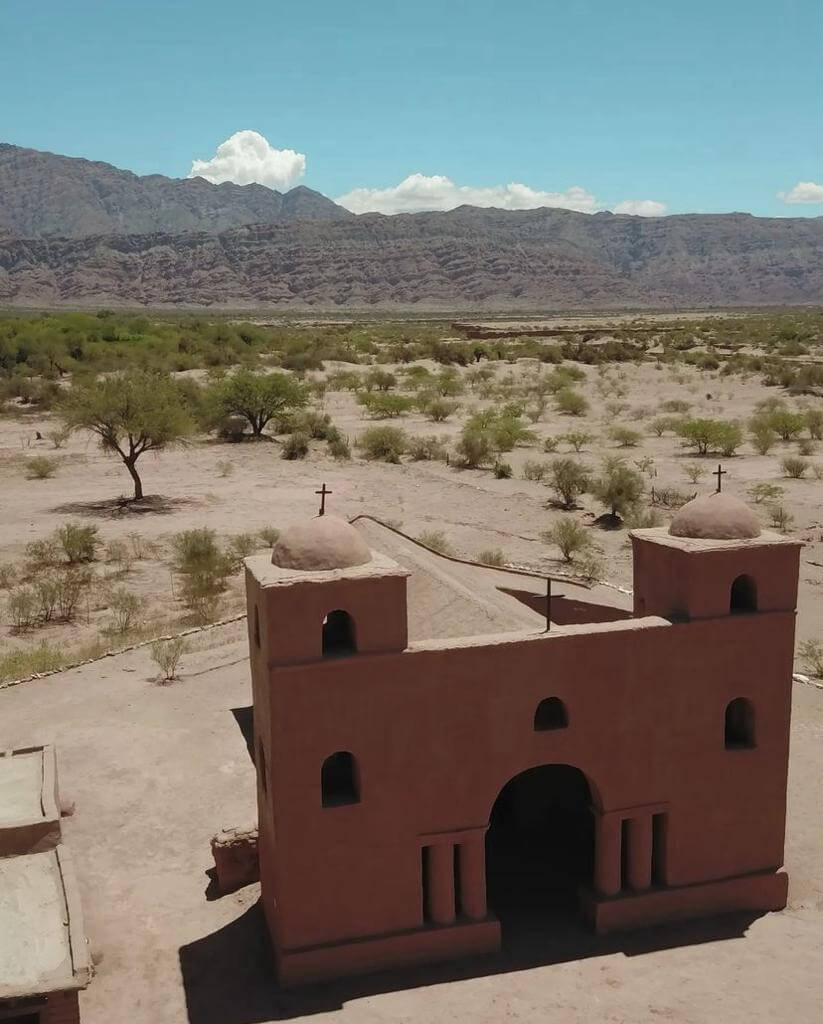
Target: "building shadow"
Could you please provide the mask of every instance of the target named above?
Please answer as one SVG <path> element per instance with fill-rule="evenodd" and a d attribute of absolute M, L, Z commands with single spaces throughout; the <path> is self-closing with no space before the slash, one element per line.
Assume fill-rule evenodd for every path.
<path fill-rule="evenodd" d="M 293 989 L 281 989 L 276 982 L 262 907 L 260 901 L 219 930 L 179 949 L 189 1024 L 260 1024 L 339 1010 L 350 1001 L 376 995 L 559 964 L 571 961 L 618 954 L 633 956 L 674 948 L 743 937 L 759 913 L 732 914 L 705 920 L 678 922 L 614 936 L 597 936 L 587 930 L 583 923 L 565 916 L 550 920 L 526 913 L 504 920 L 504 950 L 499 953 L 441 964 L 388 971 Z"/>
<path fill-rule="evenodd" d="M 551 621 L 558 625 L 586 624 L 626 620 L 632 618 L 632 613 L 627 610 L 566 597 L 561 594 L 553 594 L 551 598 Z M 546 596 L 531 591 L 521 590 L 515 588 L 499 587 L 499 591 L 512 597 L 539 614 L 545 615 L 546 607 Z"/>
<path fill-rule="evenodd" d="M 231 712 L 244 739 L 252 764 L 256 763 L 255 759 L 254 740 L 254 710 L 253 706 L 232 708 Z"/>

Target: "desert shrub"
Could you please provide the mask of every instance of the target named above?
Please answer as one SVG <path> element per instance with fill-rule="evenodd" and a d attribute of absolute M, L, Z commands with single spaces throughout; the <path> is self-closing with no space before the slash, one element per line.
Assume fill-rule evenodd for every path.
<path fill-rule="evenodd" d="M 408 447 L 408 439 L 406 433 L 402 429 L 394 427 L 372 427 L 365 430 L 358 439 L 358 446 L 362 452 L 365 459 L 383 461 L 397 465 Z"/>
<path fill-rule="evenodd" d="M 584 431 L 570 431 L 561 436 L 561 440 L 565 441 L 574 451 L 578 453 L 584 449 L 587 444 L 594 440 L 594 435 Z"/>
<path fill-rule="evenodd" d="M 438 530 L 432 531 L 425 531 L 418 536 L 419 542 L 432 550 L 442 554 L 452 554 L 452 549 L 443 531 Z"/>
<path fill-rule="evenodd" d="M 780 461 L 781 468 L 785 476 L 795 479 L 802 479 L 809 468 L 810 464 L 808 460 L 797 456 L 787 456 Z"/>
<path fill-rule="evenodd" d="M 772 527 L 782 533 L 787 532 L 791 525 L 793 517 L 784 506 L 776 504 L 770 507 L 769 511 Z"/>
<path fill-rule="evenodd" d="M 339 436 L 339 431 L 332 422 L 330 414 L 314 409 L 310 409 L 289 415 L 289 431 L 303 433 L 316 440 L 327 440 L 334 439 Z"/>
<path fill-rule="evenodd" d="M 38 601 L 37 596 L 33 588 L 29 586 L 21 586 L 12 591 L 9 596 L 7 603 L 8 614 L 13 628 L 16 632 L 23 632 L 33 627 L 37 620 L 38 608 Z"/>
<path fill-rule="evenodd" d="M 398 382 L 396 376 L 392 373 L 383 369 L 376 368 L 365 374 L 362 381 L 364 388 L 368 391 L 376 390 L 387 391 L 397 386 Z"/>
<path fill-rule="evenodd" d="M 56 609 L 59 616 L 63 621 L 71 622 L 75 616 L 80 600 L 91 584 L 91 575 L 89 570 L 67 569 L 61 571 L 56 578 Z"/>
<path fill-rule="evenodd" d="M 27 475 L 29 479 L 48 479 L 54 476 L 59 466 L 58 459 L 42 455 L 28 458 L 25 463 Z"/>
<path fill-rule="evenodd" d="M 555 402 L 558 411 L 564 415 L 581 416 L 585 415 L 589 408 L 589 403 L 584 395 L 570 387 L 563 387 L 555 394 Z"/>
<path fill-rule="evenodd" d="M 666 508 L 679 508 L 694 497 L 695 495 L 687 494 L 677 488 L 670 486 L 663 486 L 665 487 L 654 488 L 652 492 L 652 499 L 653 503 Z"/>
<path fill-rule="evenodd" d="M 216 427 L 216 433 L 219 440 L 231 443 L 240 443 L 245 439 L 248 422 L 243 416 L 235 415 L 228 415 L 219 420 Z"/>
<path fill-rule="evenodd" d="M 109 608 L 112 614 L 110 631 L 121 636 L 137 626 L 145 608 L 145 599 L 125 588 L 119 588 L 111 592 L 109 599 Z"/>
<path fill-rule="evenodd" d="M 652 478 L 656 475 L 655 464 L 654 458 L 650 456 L 646 456 L 639 459 L 633 460 L 634 464 L 640 472 L 645 474 Z"/>
<path fill-rule="evenodd" d="M 798 453 L 802 456 L 810 456 L 814 454 L 815 448 L 813 440 L 803 438 L 798 441 Z"/>
<path fill-rule="evenodd" d="M 52 620 L 57 603 L 57 586 L 53 577 L 44 576 L 34 580 L 33 587 L 37 604 L 37 619 L 44 624 Z"/>
<path fill-rule="evenodd" d="M 233 463 L 227 459 L 221 459 L 216 462 L 216 467 L 217 473 L 220 478 L 227 478 L 233 473 L 234 467 Z"/>
<path fill-rule="evenodd" d="M 66 443 L 71 434 L 71 429 L 65 426 L 59 428 L 53 429 L 47 432 L 46 436 L 50 439 L 55 449 L 61 449 Z"/>
<path fill-rule="evenodd" d="M 101 543 L 98 533 L 98 528 L 94 525 L 86 525 L 75 522 L 67 522 L 55 532 L 57 537 L 69 564 L 80 564 L 94 561 L 97 549 Z"/>
<path fill-rule="evenodd" d="M 548 543 L 552 544 L 559 548 L 565 562 L 571 562 L 578 553 L 582 552 L 592 545 L 592 538 L 586 528 L 575 520 L 567 517 L 563 517 L 547 530 L 541 533 L 541 538 Z"/>
<path fill-rule="evenodd" d="M 486 565 L 501 567 L 505 565 L 507 561 L 505 553 L 500 549 L 484 549 L 478 553 L 477 560 Z"/>
<path fill-rule="evenodd" d="M 151 644 L 150 651 L 151 657 L 161 672 L 163 682 L 170 682 L 176 678 L 180 660 L 185 650 L 185 640 L 181 635 L 165 640 L 158 640 Z"/>
<path fill-rule="evenodd" d="M 547 453 L 555 453 L 559 444 L 560 438 L 548 437 L 543 440 L 543 451 Z"/>
<path fill-rule="evenodd" d="M 258 535 L 264 546 L 273 547 L 276 543 L 279 537 L 280 533 L 279 529 L 271 526 L 267 526 L 258 531 Z"/>
<path fill-rule="evenodd" d="M 811 438 L 815 440 L 819 440 L 823 439 L 823 410 L 819 409 L 808 409 L 805 414 L 806 425 Z"/>
<path fill-rule="evenodd" d="M 288 460 L 296 460 L 305 458 L 308 454 L 309 450 L 309 436 L 301 432 L 296 432 L 289 435 L 284 442 L 281 451 L 281 458 Z"/>
<path fill-rule="evenodd" d="M 491 436 L 492 442 L 499 452 L 510 451 L 518 445 L 533 442 L 536 438 L 534 432 L 527 428 L 520 417 L 515 415 L 508 415 L 504 413 L 490 423 L 488 428 Z"/>
<path fill-rule="evenodd" d="M 766 482 L 762 482 L 752 485 L 748 490 L 748 494 L 755 503 L 759 504 L 765 501 L 770 502 L 777 502 L 782 496 L 784 492 L 783 488 L 777 485 Z"/>
<path fill-rule="evenodd" d="M 226 556 L 230 572 L 239 571 L 242 567 L 245 559 L 259 548 L 258 536 L 252 533 L 246 532 L 237 534 L 229 538 L 226 547 Z"/>
<path fill-rule="evenodd" d="M 328 442 L 328 451 L 332 458 L 339 461 L 344 461 L 351 458 L 351 452 L 349 444 L 346 439 L 340 437 Z"/>
<path fill-rule="evenodd" d="M 459 407 L 458 403 L 441 396 L 429 396 L 420 401 L 420 409 L 427 418 L 433 422 L 444 422 L 452 415 L 456 412 Z"/>
<path fill-rule="evenodd" d="M 60 563 L 62 556 L 60 544 L 53 536 L 45 539 L 29 542 L 25 548 L 25 571 L 27 575 L 33 575 L 50 568 Z"/>
<path fill-rule="evenodd" d="M 742 431 L 738 425 L 729 421 L 698 418 L 683 420 L 678 425 L 677 432 L 684 440 L 687 446 L 696 448 L 697 454 L 702 455 L 718 451 L 727 456 L 732 456 L 743 440 Z"/>
<path fill-rule="evenodd" d="M 590 548 L 580 552 L 575 561 L 576 573 L 588 582 L 595 582 L 603 578 L 605 571 L 605 563 L 602 549 L 597 545 L 592 544 Z"/>
<path fill-rule="evenodd" d="M 751 442 L 757 453 L 761 455 L 766 455 L 773 447 L 777 440 L 777 434 L 767 421 L 761 417 L 754 417 L 750 423 L 750 434 Z"/>
<path fill-rule="evenodd" d="M 679 421 L 673 417 L 656 417 L 649 425 L 650 431 L 658 437 L 662 437 L 667 431 L 675 431 Z"/>
<path fill-rule="evenodd" d="M 513 471 L 511 464 L 507 462 L 496 461 L 493 468 L 494 475 L 496 479 L 508 479 L 512 477 Z"/>
<path fill-rule="evenodd" d="M 612 440 L 616 442 L 619 447 L 636 447 L 642 437 L 641 433 L 628 427 L 620 425 L 616 425 L 610 429 L 609 433 Z"/>
<path fill-rule="evenodd" d="M 523 477 L 527 480 L 539 482 L 544 480 L 549 469 L 547 463 L 539 460 L 527 460 L 523 466 Z"/>
<path fill-rule="evenodd" d="M 15 566 L 9 563 L 0 563 L 0 589 L 9 589 L 13 586 L 17 579 L 18 574 Z"/>
<path fill-rule="evenodd" d="M 768 414 L 767 421 L 769 425 L 784 441 L 790 441 L 800 434 L 807 424 L 806 417 L 803 413 L 796 412 L 783 408 L 775 408 Z"/>
<path fill-rule="evenodd" d="M 692 404 L 684 400 L 675 399 L 673 400 L 667 400 L 659 404 L 659 409 L 664 412 L 684 415 L 688 413 Z"/>
<path fill-rule="evenodd" d="M 485 430 L 473 428 L 466 423 L 455 446 L 462 465 L 467 468 L 477 468 L 488 464 L 494 460 L 494 446 L 490 434 Z"/>
<path fill-rule="evenodd" d="M 218 546 L 215 531 L 209 528 L 204 527 L 182 531 L 171 538 L 174 568 L 179 573 L 185 575 L 204 573 L 224 576 L 228 574 L 229 566 L 227 559 Z"/>
<path fill-rule="evenodd" d="M 705 466 L 699 463 L 687 463 L 689 464 L 684 464 L 683 469 L 687 478 L 692 484 L 696 484 L 706 471 Z"/>
<path fill-rule="evenodd" d="M 813 639 L 807 639 L 799 644 L 798 649 L 798 656 L 801 660 L 804 671 L 810 676 L 817 679 L 823 678 L 823 645 L 820 641 Z"/>
<path fill-rule="evenodd" d="M 433 436 L 427 437 L 413 437 L 408 440 L 408 453 L 413 461 L 444 461 L 448 453 L 447 447 L 443 440 Z"/>
<path fill-rule="evenodd" d="M 410 410 L 414 404 L 412 399 L 403 395 L 391 394 L 384 392 L 365 392 L 358 395 L 358 403 L 364 407 L 370 416 L 376 419 L 394 418 L 402 415 Z"/>
<path fill-rule="evenodd" d="M 549 473 L 549 485 L 556 494 L 559 502 L 563 508 L 569 509 L 573 508 L 578 497 L 588 489 L 589 483 L 589 476 L 586 467 L 581 463 L 571 458 L 557 458 L 552 461 Z"/>
<path fill-rule="evenodd" d="M 612 458 L 605 460 L 600 476 L 592 481 L 591 492 L 609 511 L 611 517 L 623 519 L 636 508 L 643 496 L 645 488 L 642 476 L 619 459 Z"/>
<path fill-rule="evenodd" d="M 108 542 L 105 547 L 104 558 L 107 563 L 112 563 L 120 566 L 122 570 L 128 572 L 131 568 L 133 560 L 133 555 L 131 547 L 123 540 L 116 539 Z"/>
<path fill-rule="evenodd" d="M 128 540 L 131 547 L 132 553 L 135 560 L 141 560 L 149 556 L 154 545 L 149 542 L 140 534 L 136 532 L 133 532 L 128 535 Z"/>
<path fill-rule="evenodd" d="M 644 509 L 635 506 L 626 514 L 626 525 L 632 529 L 646 529 L 660 526 L 662 522 L 662 517 L 657 509 L 653 507 Z"/>

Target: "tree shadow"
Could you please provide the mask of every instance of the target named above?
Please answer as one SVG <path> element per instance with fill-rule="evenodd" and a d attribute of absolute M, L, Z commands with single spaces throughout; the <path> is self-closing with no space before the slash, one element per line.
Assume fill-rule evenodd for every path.
<path fill-rule="evenodd" d="M 83 502 L 70 502 L 55 507 L 49 510 L 56 513 L 105 518 L 116 518 L 149 514 L 165 515 L 196 504 L 188 498 L 173 498 L 162 495 L 148 495 L 141 499 L 135 499 L 122 496 L 115 498 Z"/>
<path fill-rule="evenodd" d="M 680 922 L 613 936 L 598 936 L 586 930 L 582 923 L 561 917 L 551 923 L 529 915 L 518 921 L 510 918 L 504 921 L 504 949 L 498 953 L 443 963 L 388 971 L 291 989 L 280 989 L 275 977 L 274 962 L 260 901 L 218 931 L 179 948 L 179 953 L 189 1024 L 260 1024 L 338 1010 L 353 1000 L 399 991 L 562 964 L 566 962 L 616 954 L 633 956 L 680 947 L 743 937 L 751 924 L 760 914 L 738 913 L 705 920 Z"/>

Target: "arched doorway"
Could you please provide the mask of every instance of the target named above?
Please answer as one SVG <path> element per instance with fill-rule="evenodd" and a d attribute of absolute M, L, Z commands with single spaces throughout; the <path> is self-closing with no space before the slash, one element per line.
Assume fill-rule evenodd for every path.
<path fill-rule="evenodd" d="M 520 927 L 539 925 L 547 920 L 577 916 L 580 885 L 591 885 L 594 866 L 594 821 L 591 809 L 591 790 L 585 775 L 577 768 L 563 764 L 549 764 L 530 769 L 516 776 L 501 790 L 492 809 L 486 841 L 488 905 L 501 921 L 504 937 Z"/>

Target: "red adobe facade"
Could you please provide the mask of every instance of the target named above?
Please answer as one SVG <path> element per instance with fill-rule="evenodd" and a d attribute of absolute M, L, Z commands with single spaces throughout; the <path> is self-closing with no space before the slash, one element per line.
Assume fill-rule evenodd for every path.
<path fill-rule="evenodd" d="M 782 909 L 788 891 L 783 858 L 794 626 L 800 544 L 760 530 L 750 510 L 720 494 L 685 507 L 670 528 L 634 531 L 634 616 L 628 619 L 445 641 L 407 642 L 406 571 L 368 547 L 350 524 L 326 516 L 286 532 L 272 554 L 247 560 L 250 658 L 253 684 L 262 897 L 281 984 L 290 985 L 351 973 L 496 950 L 500 944 L 500 924 L 487 887 L 486 843 L 490 820 L 504 786 L 529 774 L 539 781 L 519 790 L 520 805 L 539 795 L 541 766 L 570 766 L 585 785 L 584 815 L 591 825 L 591 867 L 576 896 L 580 912 L 600 932 L 725 911 Z"/>

